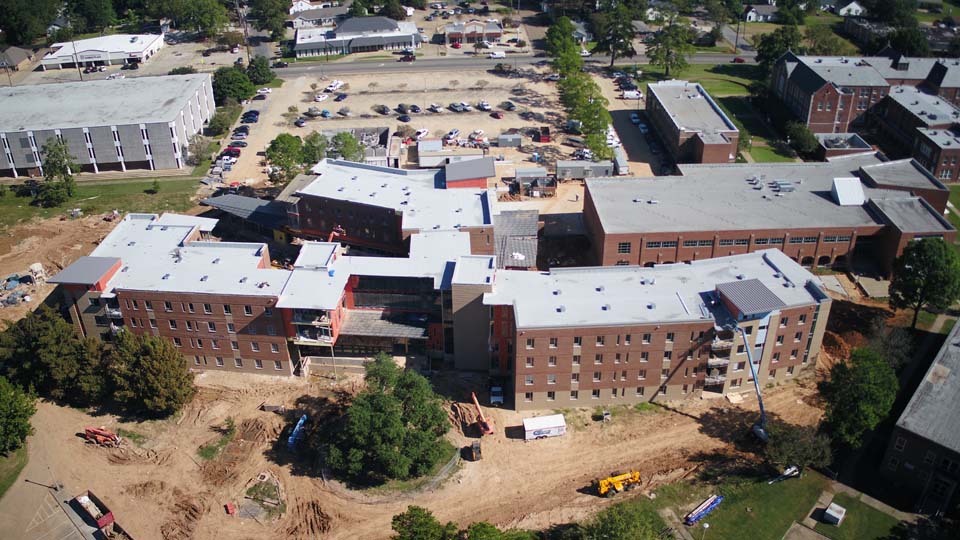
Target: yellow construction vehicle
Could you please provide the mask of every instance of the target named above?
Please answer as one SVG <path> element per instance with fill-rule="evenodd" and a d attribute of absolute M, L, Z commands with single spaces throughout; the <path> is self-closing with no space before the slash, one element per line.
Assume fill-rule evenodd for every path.
<path fill-rule="evenodd" d="M 597 492 L 600 496 L 610 497 L 617 493 L 640 486 L 640 473 L 636 471 L 612 475 L 608 477 L 594 481 Z"/>

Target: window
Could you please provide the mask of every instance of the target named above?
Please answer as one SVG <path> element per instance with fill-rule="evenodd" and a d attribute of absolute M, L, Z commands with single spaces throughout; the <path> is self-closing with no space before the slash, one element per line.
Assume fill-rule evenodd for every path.
<path fill-rule="evenodd" d="M 575 336 L 573 339 L 573 346 L 576 347 L 580 347 L 582 344 L 582 336 Z"/>
<path fill-rule="evenodd" d="M 174 337 L 173 340 L 174 345 L 177 347 L 182 347 L 182 343 L 180 338 L 178 337 Z"/>
<path fill-rule="evenodd" d="M 622 381 L 626 381 L 627 379 L 627 372 L 626 370 L 622 370 L 620 374 L 620 380 Z"/>
<path fill-rule="evenodd" d="M 172 319 L 168 321 L 169 328 L 175 330 L 177 329 L 177 321 Z"/>
<path fill-rule="evenodd" d="M 603 364 L 603 354 L 598 354 L 600 353 L 596 354 L 595 355 L 595 361 L 594 363 L 598 365 L 601 364 Z"/>
<path fill-rule="evenodd" d="M 581 364 L 581 355 L 573 355 L 572 360 L 572 364 L 577 366 Z"/>
<path fill-rule="evenodd" d="M 733 240 L 731 239 L 723 239 L 719 241 L 719 245 L 722 246 L 732 246 L 733 244 Z"/>
<path fill-rule="evenodd" d="M 798 349 L 792 349 L 790 353 L 790 359 L 796 359 L 798 355 Z"/>
<path fill-rule="evenodd" d="M 663 385 L 659 387 L 659 394 L 662 395 L 666 395 L 667 391 L 667 389 L 666 385 Z"/>
<path fill-rule="evenodd" d="M 906 442 L 907 442 L 905 438 L 903 437 L 898 436 L 895 442 L 894 449 L 899 452 L 903 452 L 905 448 Z"/>
<path fill-rule="evenodd" d="M 745 246 L 749 245 L 749 239 L 736 239 L 734 242 L 736 246 Z"/>
<path fill-rule="evenodd" d="M 604 346 L 605 342 L 605 336 L 597 336 L 596 339 L 596 346 L 600 347 Z"/>
<path fill-rule="evenodd" d="M 642 335 L 642 343 L 645 344 L 649 344 L 651 341 L 651 334 L 647 333 L 646 333 Z"/>
<path fill-rule="evenodd" d="M 549 348 L 556 349 L 558 346 L 558 338 L 554 337 L 549 338 Z"/>
<path fill-rule="evenodd" d="M 677 247 L 678 243 L 678 242 L 674 240 L 675 241 L 663 241 L 662 243 L 662 247 L 665 248 L 673 248 Z"/>
<path fill-rule="evenodd" d="M 191 313 L 195 313 L 194 303 L 188 303 L 188 312 Z"/>
<path fill-rule="evenodd" d="M 252 307 L 248 305 L 245 305 L 244 308 L 244 314 L 247 316 L 251 316 L 253 312 L 252 311 Z"/>
<path fill-rule="evenodd" d="M 805 314 L 801 314 L 798 319 L 798 324 L 803 325 L 801 324 L 805 324 L 807 317 L 807 315 Z"/>
<path fill-rule="evenodd" d="M 672 351 L 665 351 L 663 357 L 664 360 L 671 360 L 672 358 Z"/>
<path fill-rule="evenodd" d="M 669 376 L 669 368 L 665 368 L 661 370 L 661 379 L 667 379 Z"/>
<path fill-rule="evenodd" d="M 626 345 L 630 345 L 631 339 L 631 334 L 627 334 L 625 335 L 624 344 Z"/>
<path fill-rule="evenodd" d="M 947 472 L 952 474 L 957 472 L 958 468 L 960 468 L 960 463 L 957 462 L 948 458 L 943 458 L 941 461 L 941 467 L 947 470 Z"/>
<path fill-rule="evenodd" d="M 547 384 L 556 384 L 557 378 L 556 374 L 548 374 L 547 377 Z"/>
<path fill-rule="evenodd" d="M 134 328 L 138 327 L 137 326 L 137 322 L 135 318 L 131 318 L 130 321 L 130 326 Z"/>
<path fill-rule="evenodd" d="M 251 348 L 253 352 L 259 352 L 260 350 L 260 348 L 259 343 L 255 342 L 251 342 Z"/>
<path fill-rule="evenodd" d="M 578 400 L 579 393 L 578 390 L 571 390 L 570 395 L 570 399 L 573 400 Z"/>
<path fill-rule="evenodd" d="M 823 102 L 821 101 L 819 101 L 817 105 L 817 110 L 819 111 L 823 111 L 824 107 Z"/>
<path fill-rule="evenodd" d="M 776 377 L 776 370 L 770 370 L 768 375 L 770 379 L 775 379 Z"/>
<path fill-rule="evenodd" d="M 152 311 L 153 310 L 152 301 L 146 300 L 144 302 L 145 309 L 148 310 Z"/>
<path fill-rule="evenodd" d="M 271 343 L 271 352 L 274 353 L 279 353 L 279 345 L 275 343 Z"/>
<path fill-rule="evenodd" d="M 619 364 L 621 361 L 621 353 L 616 353 L 615 356 L 615 364 Z"/>
<path fill-rule="evenodd" d="M 688 392 L 689 385 L 687 384 L 683 384 L 682 386 L 681 393 L 683 394 L 687 394 Z"/>
<path fill-rule="evenodd" d="M 788 317 L 784 317 L 780 319 L 780 327 L 784 327 L 788 325 L 789 321 L 789 319 Z"/>
<path fill-rule="evenodd" d="M 188 331 L 193 331 L 194 328 L 193 323 L 193 322 L 188 320 L 188 321 L 185 322 L 187 332 Z"/>
<path fill-rule="evenodd" d="M 737 362 L 734 366 L 734 370 L 732 371 L 743 371 L 745 368 L 745 362 Z"/>
<path fill-rule="evenodd" d="M 741 386 L 742 382 L 742 378 L 735 378 L 737 379 L 732 379 L 730 384 L 730 388 L 735 389 L 733 388 L 738 388 Z"/>
<path fill-rule="evenodd" d="M 640 361 L 643 362 L 647 362 L 649 359 L 649 353 L 646 351 L 642 351 L 640 354 Z"/>
<path fill-rule="evenodd" d="M 744 354 L 745 352 L 745 350 L 744 345 L 738 345 L 737 350 L 737 354 Z"/>
<path fill-rule="evenodd" d="M 795 366 L 789 366 L 786 371 L 786 372 L 788 376 L 792 376 L 794 374 Z"/>
<path fill-rule="evenodd" d="M 534 357 L 526 357 L 525 364 L 526 368 L 530 368 L 534 367 Z"/>
<path fill-rule="evenodd" d="M 533 385 L 534 383 L 534 376 L 532 375 L 526 375 L 525 378 L 524 384 L 527 385 Z"/>
<path fill-rule="evenodd" d="M 666 341 L 671 343 L 673 342 L 675 337 L 675 333 L 671 332 L 668 332 L 666 335 Z"/>
<path fill-rule="evenodd" d="M 696 247 L 698 242 L 697 240 L 686 240 L 682 243 L 684 247 Z"/>
<path fill-rule="evenodd" d="M 228 333 L 234 333 L 236 332 L 234 323 L 227 323 L 227 329 Z"/>
<path fill-rule="evenodd" d="M 852 238 L 852 236 L 846 235 L 848 236 L 844 236 L 840 235 L 842 236 L 838 236 L 838 242 L 842 242 L 840 243 L 846 242 L 850 242 L 850 241 Z"/>
<path fill-rule="evenodd" d="M 555 356 L 550 356 L 548 359 L 548 366 L 557 366 L 557 357 Z"/>
<path fill-rule="evenodd" d="M 528 338 L 526 341 L 526 349 L 534 349 L 535 347 L 535 339 L 533 338 Z"/>
<path fill-rule="evenodd" d="M 216 357 L 216 365 L 219 367 L 223 367 L 224 365 L 224 361 L 223 357 Z"/>
<path fill-rule="evenodd" d="M 281 370 L 282 368 L 282 362 L 280 361 L 274 361 L 274 369 L 277 370 Z"/>
<path fill-rule="evenodd" d="M 600 395 L 600 390 L 598 389 L 593 389 L 591 393 L 591 398 L 594 399 L 599 399 Z"/>
<path fill-rule="evenodd" d="M 900 462 L 899 458 L 893 457 L 892 456 L 888 462 L 887 467 L 887 468 L 892 471 L 896 471 L 898 468 Z"/>
<path fill-rule="evenodd" d="M 758 238 L 754 240 L 754 244 L 757 245 L 766 245 L 769 243 L 769 239 L 765 238 Z"/>
<path fill-rule="evenodd" d="M 599 382 L 601 379 L 601 372 L 596 371 L 594 372 L 593 373 L 593 381 L 595 382 Z"/>
<path fill-rule="evenodd" d="M 621 254 L 629 254 L 631 251 L 631 243 L 629 242 L 622 242 L 618 243 L 618 253 Z"/>
<path fill-rule="evenodd" d="M 781 245 L 785 242 L 783 238 L 772 238 L 770 239 L 769 240 L 770 244 L 775 245 Z"/>
<path fill-rule="evenodd" d="M 531 392 L 527 392 L 524 394 L 524 398 L 525 402 L 532 402 L 533 400 L 533 393 Z"/>
<path fill-rule="evenodd" d="M 645 369 L 641 369 L 638 373 L 638 380 L 644 380 L 646 379 L 646 375 L 647 373 Z"/>
<path fill-rule="evenodd" d="M 780 360 L 780 354 L 781 353 L 777 352 L 772 355 L 772 362 L 779 362 Z"/>
<path fill-rule="evenodd" d="M 696 243 L 698 247 L 712 247 L 713 245 L 713 240 L 700 240 Z"/>
<path fill-rule="evenodd" d="M 659 248 L 663 245 L 661 244 L 663 243 L 654 241 L 655 242 L 647 242 L 645 246 L 649 249 L 654 249 Z"/>
<path fill-rule="evenodd" d="M 555 401 L 555 391 L 548 391 L 547 394 L 547 401 Z"/>
<path fill-rule="evenodd" d="M 244 365 L 243 364 L 242 359 L 238 358 L 235 358 L 235 367 L 240 368 Z"/>
<path fill-rule="evenodd" d="M 806 244 L 813 244 L 817 243 L 818 238 L 816 236 L 812 236 L 810 237 L 804 237 L 803 239 L 803 243 Z"/>
<path fill-rule="evenodd" d="M 207 321 L 208 332 L 215 332 L 216 330 L 216 326 L 214 322 Z"/>
<path fill-rule="evenodd" d="M 211 340 L 211 345 L 213 349 L 219 349 L 219 344 L 217 340 Z"/>
<path fill-rule="evenodd" d="M 571 382 L 574 383 L 579 383 L 579 373 L 572 373 L 571 376 Z"/>
<path fill-rule="evenodd" d="M 172 303 L 168 301 L 164 301 L 164 309 L 166 312 L 170 312 L 173 310 Z"/>
<path fill-rule="evenodd" d="M 263 312 L 264 316 L 268 317 L 272 316 L 272 309 L 268 307 L 265 307 Z"/>
<path fill-rule="evenodd" d="M 804 241 L 801 237 L 791 237 L 789 240 L 789 244 L 800 244 Z"/>
<path fill-rule="evenodd" d="M 236 351 L 239 350 L 239 345 L 238 341 L 231 341 L 231 349 Z"/>
<path fill-rule="evenodd" d="M 776 344 L 779 345 L 783 344 L 784 340 L 782 335 L 776 337 Z"/>
<path fill-rule="evenodd" d="M 157 323 L 158 322 L 154 319 L 149 319 L 149 323 L 150 327 L 151 328 L 155 329 L 158 328 Z"/>
<path fill-rule="evenodd" d="M 261 369 L 263 368 L 262 361 L 258 359 L 256 359 L 255 362 L 255 368 L 257 369 Z"/>
<path fill-rule="evenodd" d="M 205 314 L 212 314 L 212 305 L 208 303 L 204 303 L 203 305 L 203 309 Z"/>

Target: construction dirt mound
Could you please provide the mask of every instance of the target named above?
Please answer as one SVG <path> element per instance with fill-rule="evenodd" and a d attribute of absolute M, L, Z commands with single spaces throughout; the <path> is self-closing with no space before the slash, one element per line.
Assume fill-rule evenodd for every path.
<path fill-rule="evenodd" d="M 833 358 L 848 358 L 852 348 L 844 339 L 837 334 L 829 330 L 824 333 L 822 344 L 822 350 L 828 354 Z"/>
<path fill-rule="evenodd" d="M 124 493 L 135 498 L 151 498 L 159 496 L 168 491 L 168 485 L 163 480 L 151 480 L 149 481 L 143 482 L 131 485 L 124 489 Z"/>
<path fill-rule="evenodd" d="M 291 524 L 285 531 L 287 540 L 313 540 L 331 531 L 331 516 L 325 512 L 317 501 L 302 501 L 297 503 L 290 515 Z"/>
<path fill-rule="evenodd" d="M 198 523 L 203 516 L 208 510 L 206 503 L 198 496 L 189 496 L 179 490 L 174 490 L 174 497 L 176 502 L 171 510 L 174 515 L 160 527 L 163 540 L 190 540 L 193 536 Z"/>

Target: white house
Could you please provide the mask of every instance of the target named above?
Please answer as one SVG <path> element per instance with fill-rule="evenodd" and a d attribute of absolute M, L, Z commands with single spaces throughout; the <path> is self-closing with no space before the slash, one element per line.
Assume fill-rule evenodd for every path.
<path fill-rule="evenodd" d="M 347 17 L 350 8 L 346 6 L 312 9 L 298 12 L 287 18 L 287 25 L 295 29 L 334 26 Z"/>
<path fill-rule="evenodd" d="M 71 68 L 76 65 L 85 66 L 95 66 L 146 62 L 164 46 L 163 34 L 143 34 L 139 35 L 119 34 L 92 38 L 52 44 L 51 51 L 41 59 L 42 69 L 61 69 L 65 67 Z"/>
<path fill-rule="evenodd" d="M 855 0 L 841 0 L 835 4 L 836 14 L 842 16 L 860 16 L 866 14 L 866 9 Z"/>
<path fill-rule="evenodd" d="M 744 20 L 748 22 L 772 22 L 776 20 L 778 8 L 774 5 L 759 5 L 749 6 L 749 5 L 745 8 L 744 15 Z"/>
<path fill-rule="evenodd" d="M 292 15 L 303 11 L 328 8 L 339 6 L 342 3 L 335 1 L 322 1 L 312 2 L 308 0 L 291 0 L 291 5 L 288 11 L 288 13 Z"/>

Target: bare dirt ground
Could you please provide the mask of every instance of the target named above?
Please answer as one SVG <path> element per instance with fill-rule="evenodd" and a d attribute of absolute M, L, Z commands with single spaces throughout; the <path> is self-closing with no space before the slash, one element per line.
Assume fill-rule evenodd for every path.
<path fill-rule="evenodd" d="M 535 529 L 588 517 L 609 503 L 585 491 L 592 479 L 619 469 L 640 468 L 647 490 L 694 472 L 702 453 L 731 449 L 733 441 L 756 419 L 755 399 L 735 407 L 722 400 L 694 401 L 657 413 L 622 413 L 605 425 L 589 420 L 589 411 L 569 412 L 571 430 L 565 437 L 528 443 L 505 436 L 506 428 L 520 425 L 521 414 L 502 410 L 488 410 L 498 434 L 483 439 L 483 461 L 465 463 L 433 492 L 391 494 L 355 492 L 302 471 L 312 470 L 312 463 L 288 463 L 273 448 L 284 426 L 282 416 L 257 410 L 261 403 L 308 406 L 333 393 L 332 382 L 319 379 L 310 381 L 216 374 L 199 375 L 200 393 L 181 415 L 166 421 L 135 423 L 42 403 L 34 420 L 36 431 L 30 442 L 30 463 L 24 476 L 42 482 L 61 481 L 69 494 L 91 488 L 112 507 L 119 523 L 138 538 L 159 540 L 274 537 L 296 539 L 376 539 L 390 537 L 390 517 L 414 503 L 433 510 L 440 519 L 464 523 L 485 520 L 504 526 Z M 251 479 L 265 470 L 277 477 L 286 496 L 286 513 L 274 522 L 227 516 L 222 505 L 242 502 L 243 490 Z M 764 397 L 769 412 L 795 423 L 814 424 L 821 415 L 811 383 L 779 386 Z M 1 528 L 17 538 L 34 540 L 25 529 L 35 512 L 30 494 L 43 489 L 21 481 L 0 503 Z M 75 434 L 90 425 L 129 429 L 146 437 L 140 448 L 128 442 L 120 449 L 99 449 L 84 444 Z M 236 421 L 238 437 L 214 460 L 203 462 L 196 454 L 198 447 L 215 440 L 228 416 Z M 473 418 L 472 407 L 459 402 L 451 405 L 451 417 L 469 423 Z M 457 426 L 448 436 L 456 446 L 465 446 L 472 440 Z M 355 379 L 339 383 L 348 392 L 356 390 Z M 462 385 L 467 381 L 455 380 L 445 384 Z"/>

